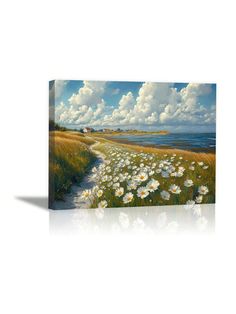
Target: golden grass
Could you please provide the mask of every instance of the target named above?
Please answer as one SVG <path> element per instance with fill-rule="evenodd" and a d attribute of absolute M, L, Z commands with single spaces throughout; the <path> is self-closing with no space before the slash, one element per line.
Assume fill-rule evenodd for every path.
<path fill-rule="evenodd" d="M 60 131 L 53 131 L 49 133 L 52 133 L 51 136 L 59 137 L 61 139 L 66 139 L 70 140 L 79 141 L 79 142 L 84 143 L 88 145 L 95 143 L 95 141 L 90 138 L 84 136 L 84 134 L 77 132 L 72 132 L 68 131 L 64 132 Z"/>
<path fill-rule="evenodd" d="M 192 161 L 201 161 L 213 164 L 215 163 L 215 154 L 211 153 L 199 153 L 185 150 L 175 149 L 161 149 L 153 147 L 150 147 L 132 144 L 126 144 L 111 140 L 106 138 L 93 136 L 94 139 L 102 143 L 109 143 L 110 145 L 114 145 L 122 147 L 126 149 L 133 150 L 139 152 L 162 155 L 165 154 L 175 154 L 183 156 L 186 159 L 188 159 Z"/>
<path fill-rule="evenodd" d="M 194 152 L 177 149 L 161 149 L 136 145 L 120 144 L 123 146 L 130 149 L 134 149 L 135 151 L 147 153 L 162 154 L 175 154 L 183 156 L 186 160 L 186 158 L 191 160 L 194 161 L 204 161 L 209 163 L 214 162 L 215 162 L 215 154 L 209 153 L 196 153 Z"/>
<path fill-rule="evenodd" d="M 73 183 L 79 183 L 95 159 L 94 153 L 90 150 L 89 145 L 90 145 L 96 142 L 91 139 L 86 138 L 81 134 L 74 132 L 51 131 L 49 138 L 49 201 L 52 207 L 54 199 L 63 199 L 63 194 L 68 191 Z"/>

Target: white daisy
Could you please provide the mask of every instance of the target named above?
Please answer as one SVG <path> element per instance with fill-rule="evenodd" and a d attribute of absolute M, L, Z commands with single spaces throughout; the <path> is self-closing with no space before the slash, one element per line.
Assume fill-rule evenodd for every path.
<path fill-rule="evenodd" d="M 181 190 L 180 187 L 174 184 L 173 184 L 169 187 L 169 191 L 173 193 L 174 194 L 180 194 Z"/>
<path fill-rule="evenodd" d="M 130 165 L 130 161 L 128 159 L 126 160 L 125 161 L 125 165 L 128 165 L 126 166 Z"/>
<path fill-rule="evenodd" d="M 195 203 L 195 201 L 193 200 L 188 200 L 186 203 L 186 205 L 184 205 L 185 210 L 190 210 L 194 207 Z"/>
<path fill-rule="evenodd" d="M 207 186 L 202 185 L 202 187 L 201 185 L 198 189 L 199 194 L 204 195 L 206 195 L 209 191 Z"/>
<path fill-rule="evenodd" d="M 123 195 L 124 193 L 124 189 L 125 188 L 121 187 L 117 189 L 116 188 L 115 195 L 116 196 L 118 196 L 119 197 Z"/>
<path fill-rule="evenodd" d="M 157 180 L 153 179 L 152 179 L 147 183 L 146 188 L 150 191 L 148 192 L 153 192 L 158 189 L 158 188 L 160 184 Z"/>
<path fill-rule="evenodd" d="M 184 181 L 184 185 L 185 187 L 189 187 L 193 186 L 193 181 L 189 179 L 188 179 Z"/>
<path fill-rule="evenodd" d="M 97 172 L 97 168 L 95 167 L 93 167 L 92 170 L 93 173 L 96 173 Z"/>
<path fill-rule="evenodd" d="M 128 182 L 127 189 L 130 190 L 136 190 L 137 189 L 137 185 L 136 182 L 131 180 L 131 181 Z"/>
<path fill-rule="evenodd" d="M 123 198 L 123 202 L 126 204 L 132 201 L 133 200 L 133 196 L 134 196 L 130 191 L 128 194 L 127 192 Z"/>
<path fill-rule="evenodd" d="M 108 181 L 108 176 L 106 175 L 102 177 L 102 182 L 104 182 Z"/>
<path fill-rule="evenodd" d="M 96 185 L 92 188 L 92 192 L 95 193 L 98 191 L 99 187 Z"/>
<path fill-rule="evenodd" d="M 88 199 L 91 195 L 91 190 L 87 190 L 89 189 L 85 190 L 84 190 L 81 195 L 81 198 L 84 199 Z"/>
<path fill-rule="evenodd" d="M 100 197 L 103 195 L 103 190 L 98 190 L 97 192 L 97 196 Z"/>
<path fill-rule="evenodd" d="M 112 187 L 114 189 L 116 189 L 120 187 L 120 183 L 118 182 L 116 183 L 114 183 Z"/>
<path fill-rule="evenodd" d="M 178 172 L 184 172 L 185 170 L 185 168 L 181 166 L 179 167 L 178 168 Z"/>
<path fill-rule="evenodd" d="M 203 197 L 204 196 L 200 195 L 195 198 L 196 203 L 202 203 Z"/>
<path fill-rule="evenodd" d="M 139 196 L 142 200 L 143 199 L 149 195 L 149 192 L 147 188 L 145 187 L 140 187 L 141 188 L 138 188 L 137 192 L 138 198 Z"/>
<path fill-rule="evenodd" d="M 117 177 L 116 175 L 113 179 L 113 182 L 116 183 L 119 179 L 118 175 Z"/>
<path fill-rule="evenodd" d="M 142 182 L 147 180 L 148 178 L 148 177 L 147 173 L 143 172 L 140 172 L 137 177 L 138 179 L 138 180 L 142 181 Z"/>
<path fill-rule="evenodd" d="M 98 205 L 98 208 L 106 208 L 108 204 L 106 200 L 101 201 Z"/>

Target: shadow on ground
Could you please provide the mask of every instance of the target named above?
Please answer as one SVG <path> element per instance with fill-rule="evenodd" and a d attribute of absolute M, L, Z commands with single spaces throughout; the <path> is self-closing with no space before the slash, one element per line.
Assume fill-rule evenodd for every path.
<path fill-rule="evenodd" d="M 48 210 L 48 197 L 29 196 L 17 196 L 15 197 L 17 200 L 24 201 L 22 202 L 28 203 L 42 209 Z"/>

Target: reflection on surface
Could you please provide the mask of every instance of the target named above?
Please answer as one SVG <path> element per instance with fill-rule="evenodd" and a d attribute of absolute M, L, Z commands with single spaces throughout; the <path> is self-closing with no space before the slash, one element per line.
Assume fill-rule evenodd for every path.
<path fill-rule="evenodd" d="M 62 210 L 50 210 L 50 232 L 53 234 L 80 234 L 103 233 L 145 233 L 149 234 L 168 233 L 208 233 L 214 231 L 215 217 L 215 204 L 206 204 L 202 205 L 196 204 L 194 205 L 162 206 L 144 207 L 131 207 L 106 209 L 84 209 Z"/>

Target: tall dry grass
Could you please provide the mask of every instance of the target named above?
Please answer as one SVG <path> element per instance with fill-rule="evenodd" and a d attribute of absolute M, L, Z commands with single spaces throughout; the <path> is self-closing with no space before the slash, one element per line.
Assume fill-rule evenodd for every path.
<path fill-rule="evenodd" d="M 49 135 L 49 204 L 52 209 L 54 200 L 58 200 L 63 199 L 63 195 L 70 190 L 73 183 L 79 183 L 82 179 L 85 174 L 89 169 L 91 165 L 95 160 L 95 154 L 90 150 L 89 146 L 96 142 L 91 139 L 86 138 L 84 135 L 76 132 L 71 132 L 51 131 Z"/>
<path fill-rule="evenodd" d="M 211 153 L 201 153 L 178 149 L 171 148 L 169 149 L 158 148 L 146 146 L 131 144 L 126 144 L 122 143 L 117 140 L 112 140 L 102 137 L 97 137 L 92 134 L 93 138 L 98 141 L 102 143 L 107 143 L 111 145 L 116 145 L 122 147 L 131 151 L 141 152 L 160 155 L 167 154 L 175 154 L 183 156 L 183 158 L 188 159 L 192 161 L 201 161 L 206 162 L 212 165 L 215 165 L 215 154 Z"/>

